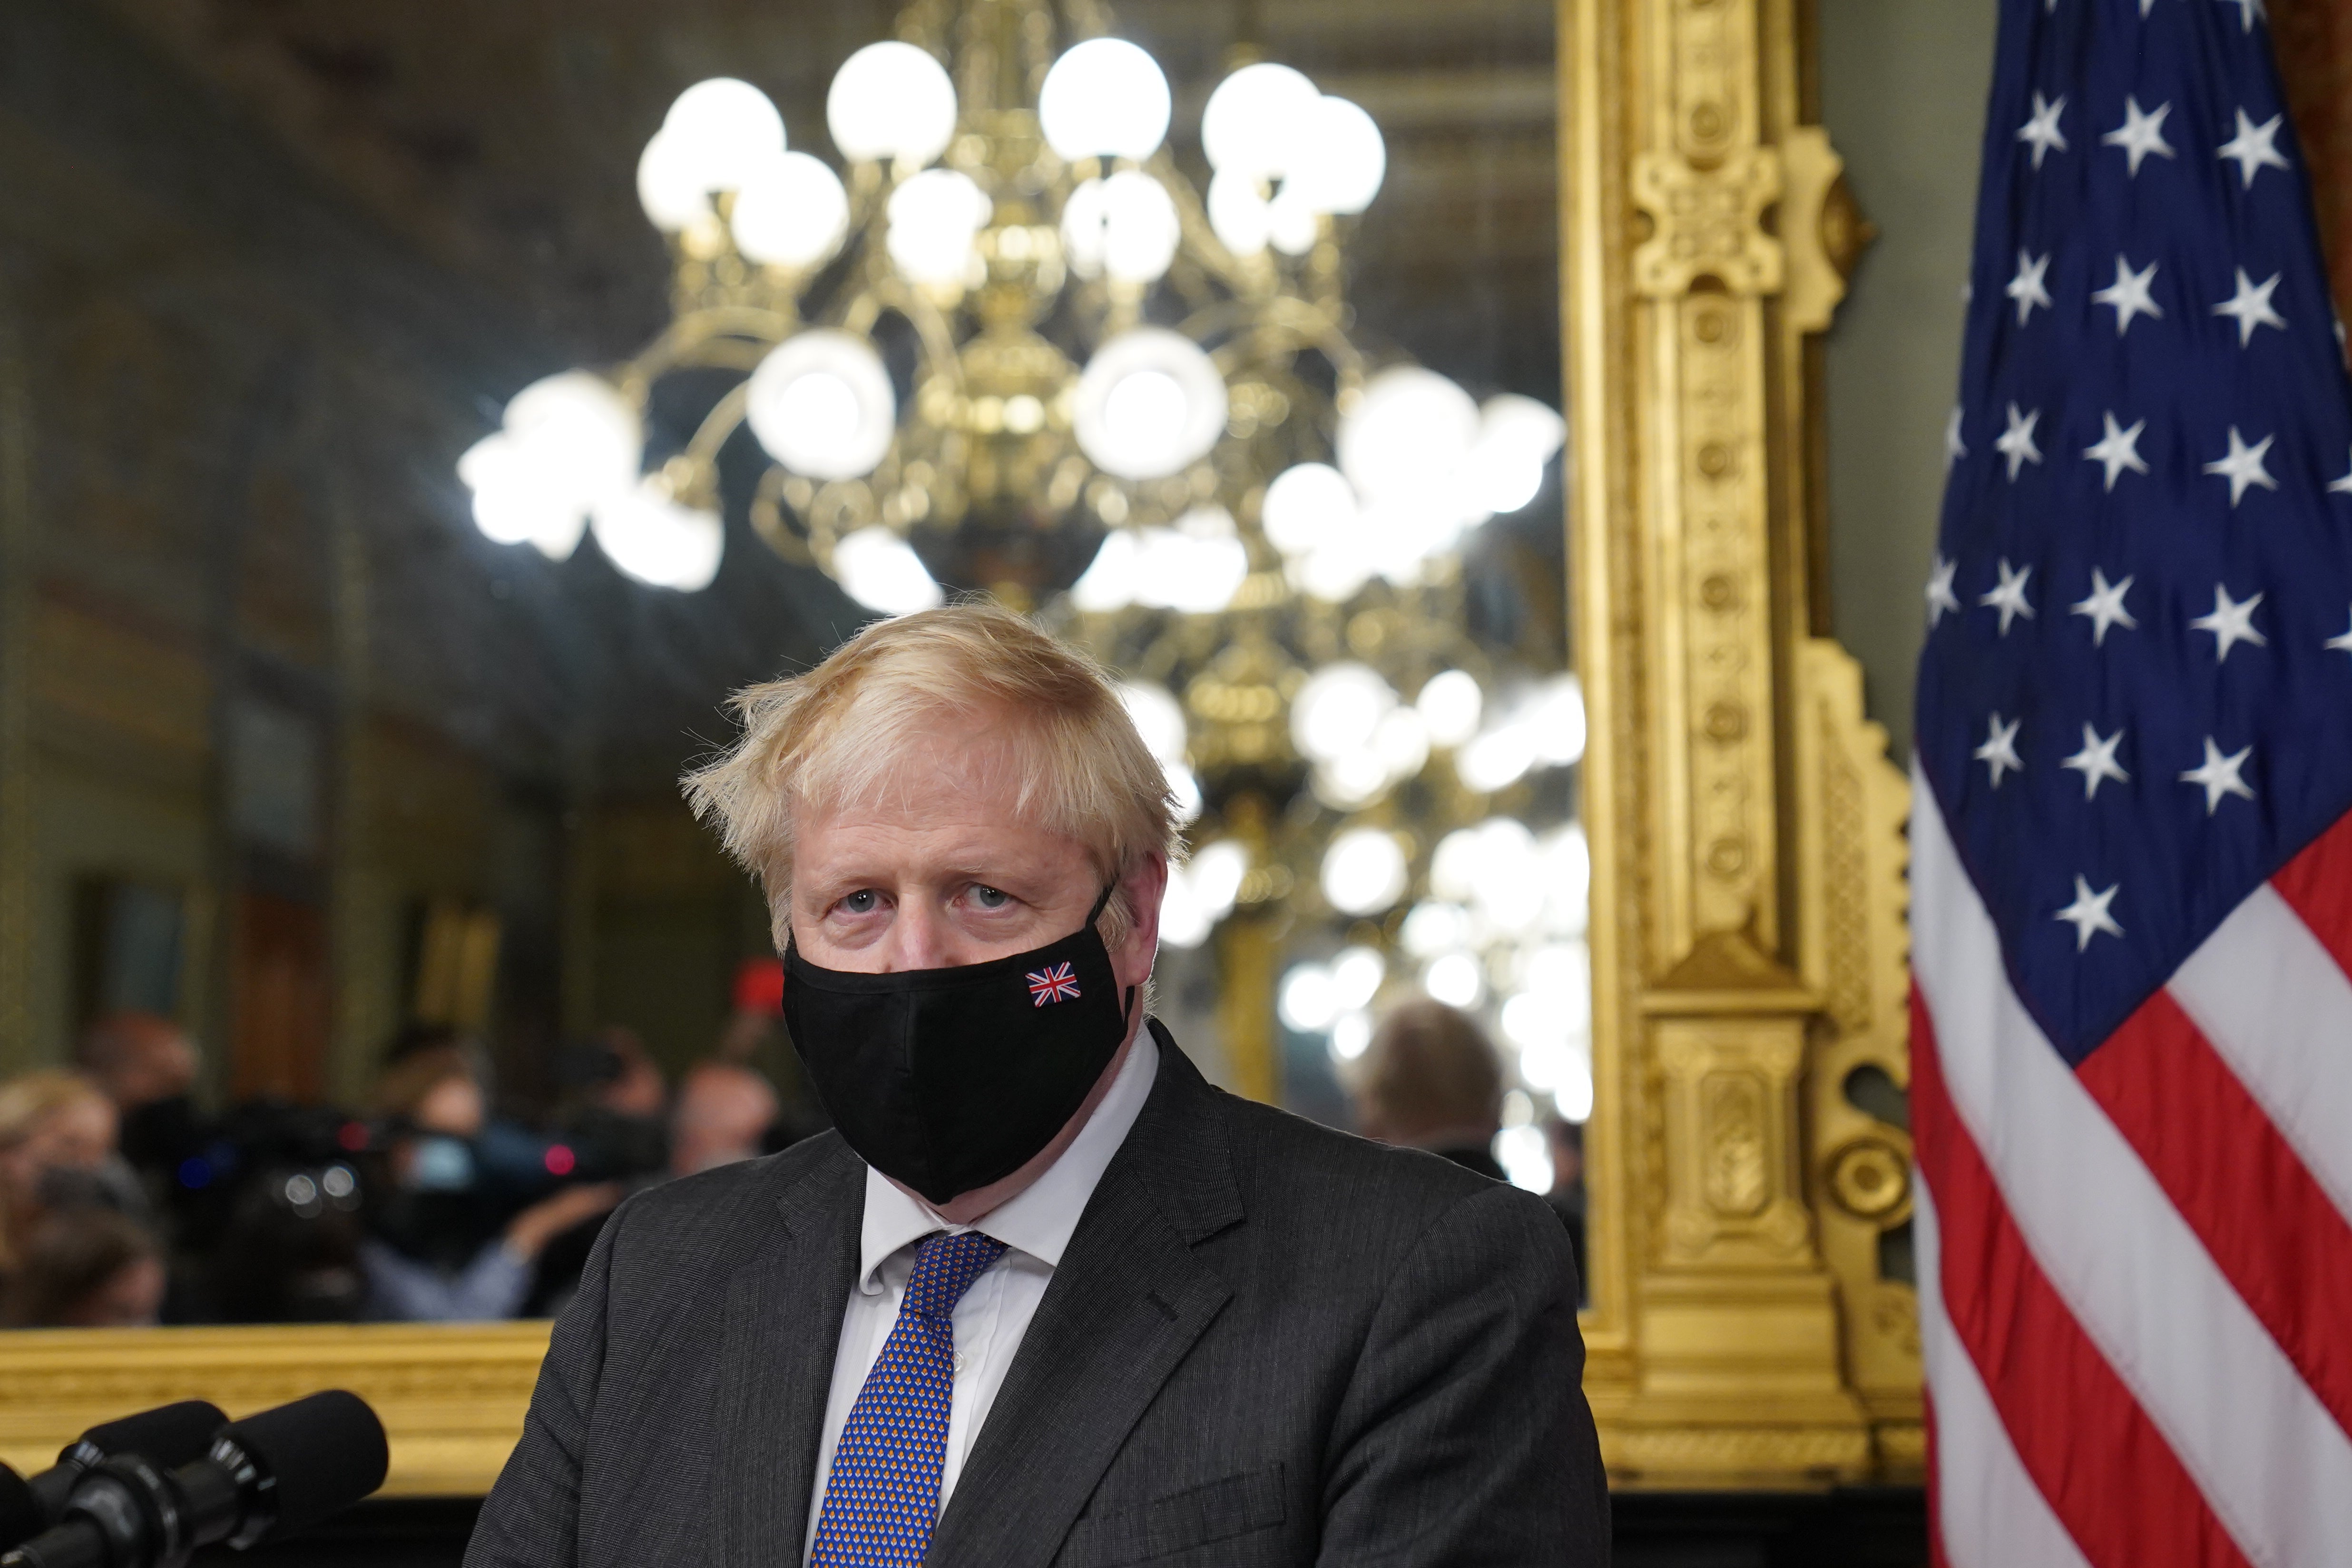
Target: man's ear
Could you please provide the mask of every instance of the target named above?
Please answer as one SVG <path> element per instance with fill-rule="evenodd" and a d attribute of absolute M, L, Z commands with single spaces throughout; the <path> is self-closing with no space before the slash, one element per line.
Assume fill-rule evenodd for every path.
<path fill-rule="evenodd" d="M 1159 944 L 1160 909 L 1168 880 L 1169 866 L 1165 853 L 1155 849 L 1137 857 L 1121 876 L 1121 889 L 1131 913 L 1129 931 L 1113 958 L 1130 962 L 1147 976 Z M 1126 983 L 1139 984 L 1139 978 Z"/>

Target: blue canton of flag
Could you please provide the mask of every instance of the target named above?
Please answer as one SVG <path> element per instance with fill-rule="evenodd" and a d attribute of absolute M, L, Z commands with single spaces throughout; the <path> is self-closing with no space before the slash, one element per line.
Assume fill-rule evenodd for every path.
<path fill-rule="evenodd" d="M 2352 805 L 2352 402 L 2303 174 L 2258 0 L 2006 0 L 1986 139 L 1959 403 L 1947 433 L 1948 480 L 1918 689 L 1918 761 L 1995 925 L 2016 990 L 2061 1054 L 2081 1062 L 2260 884 Z"/>

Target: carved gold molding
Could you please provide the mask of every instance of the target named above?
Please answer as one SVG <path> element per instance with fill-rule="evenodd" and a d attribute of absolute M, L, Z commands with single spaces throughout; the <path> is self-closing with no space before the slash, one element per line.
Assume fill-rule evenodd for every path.
<path fill-rule="evenodd" d="M 548 1323 L 452 1326 L 290 1326 L 100 1331 L 19 1331 L 0 1335 L 0 1460 L 26 1474 L 53 1463 L 59 1449 L 87 1426 L 136 1409 L 177 1399 L 205 1397 L 236 1417 L 328 1387 L 346 1388 L 368 1400 L 385 1423 L 392 1466 L 384 1492 L 394 1496 L 478 1494 L 487 1490 L 520 1433 L 525 1407 L 549 1339 Z"/>
<path fill-rule="evenodd" d="M 1916 1477 L 1921 1443 L 1915 1299 L 1901 1275 L 1910 1152 L 1895 1090 L 1904 1084 L 1903 780 L 1862 711 L 1858 672 L 1840 648 L 1811 635 L 1814 422 L 1806 338 L 1827 328 L 1867 229 L 1843 187 L 1840 157 L 1802 115 L 1794 0 L 1561 0 L 1564 322 L 1572 438 L 1571 585 L 1591 730 L 1583 800 L 1594 849 L 1596 1100 L 1591 1388 L 1614 1479 L 1632 1485 L 1788 1485 Z"/>

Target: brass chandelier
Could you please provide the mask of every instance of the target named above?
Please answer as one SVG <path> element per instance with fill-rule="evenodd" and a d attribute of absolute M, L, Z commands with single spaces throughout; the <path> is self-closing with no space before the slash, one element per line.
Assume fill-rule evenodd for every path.
<path fill-rule="evenodd" d="M 1580 753 L 1581 712 L 1572 681 L 1493 668 L 1465 634 L 1458 546 L 1468 529 L 1534 500 L 1563 434 L 1552 409 L 1512 394 L 1479 401 L 1433 370 L 1372 357 L 1350 337 L 1343 246 L 1384 180 L 1387 150 L 1371 116 L 1279 63 L 1243 63 L 1206 100 L 1199 137 L 1212 176 L 1197 186 L 1167 146 L 1173 97 L 1160 67 L 1087 0 L 914 0 L 891 39 L 855 52 L 832 80 L 825 120 L 844 170 L 793 147 L 773 103 L 749 83 L 719 78 L 687 89 L 642 154 L 637 193 L 673 252 L 672 322 L 642 353 L 609 371 L 570 370 L 526 387 L 458 468 L 488 536 L 563 559 L 588 531 L 622 572 L 661 589 L 698 591 L 719 570 L 730 490 L 771 549 L 823 570 L 871 610 L 903 614 L 975 589 L 1040 615 L 1129 675 L 1129 702 L 1198 821 L 1163 920 L 1171 942 L 1194 946 L 1235 909 L 1337 921 L 1353 935 L 1334 960 L 1297 964 L 1281 988 L 1286 1023 L 1360 1051 L 1373 993 L 1410 978 L 1444 999 L 1489 1009 L 1521 1048 L 1523 1076 L 1575 1110 L 1580 1032 L 1581 839 L 1563 822 L 1540 843 L 1525 822 L 1528 779 Z M 677 387 L 692 392 L 685 437 L 662 437 Z"/>

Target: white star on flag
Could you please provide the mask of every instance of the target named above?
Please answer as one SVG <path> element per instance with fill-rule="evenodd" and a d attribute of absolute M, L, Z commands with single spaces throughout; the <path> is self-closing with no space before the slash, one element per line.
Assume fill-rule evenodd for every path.
<path fill-rule="evenodd" d="M 2018 323 L 2024 326 L 2033 307 L 2052 308 L 2053 300 L 2046 289 L 2044 278 L 2053 253 L 2046 253 L 2037 260 L 2021 247 L 2018 259 L 2018 272 L 2005 287 L 2004 293 L 2018 303 Z"/>
<path fill-rule="evenodd" d="M 2032 166 L 2038 172 L 2047 153 L 2052 150 L 2067 151 L 2069 146 L 2057 123 L 2068 99 L 2063 94 L 2053 102 L 2046 101 L 2040 91 L 2033 93 L 2034 106 L 2032 117 L 2016 133 L 2016 139 L 2032 145 Z"/>
<path fill-rule="evenodd" d="M 1939 624 L 1942 615 L 1948 612 L 1957 614 L 1960 612 L 1961 606 L 1953 590 L 1958 563 L 1947 560 L 1939 554 L 1935 557 L 1934 566 L 1926 591 L 1931 630 Z"/>
<path fill-rule="evenodd" d="M 2062 767 L 2084 773 L 2085 801 L 2094 800 L 2099 783 L 2108 779 L 2127 783 L 2130 775 L 2116 763 L 2115 754 L 2125 732 L 2120 726 L 2113 736 L 2101 739 L 2091 723 L 2083 724 L 2084 743 L 2082 749 L 2063 761 Z"/>
<path fill-rule="evenodd" d="M 2127 153 L 2127 174 L 2135 177 L 2146 156 L 2156 155 L 2169 159 L 2176 157 L 2176 150 L 2164 138 L 2162 127 L 2170 107 L 2169 101 L 2158 105 L 2153 112 L 2142 112 L 2135 98 L 2127 95 L 2125 123 L 2101 137 L 2102 144 L 2120 147 Z"/>
<path fill-rule="evenodd" d="M 2126 629 L 2137 629 L 2137 623 L 2126 607 L 2124 598 L 2136 579 L 2128 574 L 2119 583 L 2109 585 L 2101 569 L 2094 568 L 2091 595 L 2071 605 L 2071 614 L 2090 618 L 2094 625 L 2095 647 L 2103 647 L 2105 634 L 2111 626 L 2119 625 Z"/>
<path fill-rule="evenodd" d="M 2025 597 L 2026 584 L 2033 567 L 2030 563 L 2013 571 L 2005 556 L 1998 563 L 1999 584 L 1979 597 L 1979 604 L 1982 606 L 1997 608 L 2000 616 L 1999 635 L 2005 637 L 2014 618 L 2033 619 L 2036 614 Z"/>
<path fill-rule="evenodd" d="M 2323 646 L 2327 649 L 2352 653 L 2352 626 L 2347 626 L 2347 630 L 2342 635 L 2326 640 Z"/>
<path fill-rule="evenodd" d="M 2228 430 L 2229 450 L 2226 456 L 2205 465 L 2202 471 L 2207 475 L 2228 478 L 2231 487 L 2231 506 L 2235 509 L 2248 487 L 2257 486 L 2275 491 L 2278 484 L 2266 469 L 2265 458 L 2276 437 L 2267 436 L 2251 447 L 2244 443 L 2236 426 L 2232 426 Z"/>
<path fill-rule="evenodd" d="M 2095 303 L 2108 305 L 2116 310 L 2116 333 L 2120 339 L 2138 313 L 2160 320 L 2165 312 L 2152 300 L 2152 281 L 2159 264 L 2152 261 L 2142 271 L 2134 272 L 2124 255 L 2116 255 L 2116 277 L 2112 284 L 2090 296 Z"/>
<path fill-rule="evenodd" d="M 2204 761 L 2200 766 L 2180 773 L 2180 782 L 2194 784 L 2204 790 L 2209 817 L 2214 814 L 2221 798 L 2233 795 L 2252 801 L 2254 793 L 2240 775 L 2252 748 L 2249 746 L 2225 757 L 2210 735 L 2203 741 Z"/>
<path fill-rule="evenodd" d="M 2016 404 L 2012 402 L 2007 407 L 2008 428 L 1996 439 L 1995 449 L 2008 459 L 2008 478 L 2013 483 L 2023 463 L 2030 462 L 2039 464 L 2043 457 L 2033 439 L 2033 431 L 2039 417 L 2039 409 L 2021 415 Z"/>
<path fill-rule="evenodd" d="M 2056 912 L 2056 920 L 2074 926 L 2078 941 L 2078 953 L 2085 950 L 2093 935 L 2102 933 L 2121 937 L 2124 931 L 2108 910 L 2119 889 L 2119 883 L 2095 894 L 2090 889 L 2085 879 L 2079 875 L 2074 878 L 2075 901 Z"/>
<path fill-rule="evenodd" d="M 2235 4 L 2241 8 L 2242 33 L 2250 33 L 2255 20 L 2260 19 L 2268 22 L 2265 0 L 2218 0 L 2222 5 Z"/>
<path fill-rule="evenodd" d="M 2286 159 L 2276 149 L 2274 142 L 2284 117 L 2276 114 L 2259 127 L 2253 124 L 2242 107 L 2235 110 L 2236 135 L 2219 148 L 2217 156 L 2238 163 L 2242 177 L 2242 188 L 2250 188 L 2257 172 L 2263 167 L 2290 168 Z"/>
<path fill-rule="evenodd" d="M 1988 740 L 1973 752 L 1973 759 L 1988 763 L 1992 789 L 1999 789 L 2004 772 L 2023 770 L 2022 763 L 2016 750 L 2015 742 L 2022 720 L 2013 720 L 2004 725 L 1999 713 L 1995 712 L 1990 717 Z"/>
<path fill-rule="evenodd" d="M 2210 613 L 2189 622 L 2191 629 L 2208 632 L 2217 637 L 2216 664 L 2224 663 L 2231 648 L 2241 641 L 2258 647 L 2267 646 L 2267 637 L 2252 626 L 2252 616 L 2266 595 L 2259 592 L 2242 603 L 2232 599 L 2224 584 L 2215 584 L 2215 606 Z"/>
<path fill-rule="evenodd" d="M 2288 324 L 2272 305 L 2272 294 L 2281 281 L 2283 274 L 2274 272 L 2269 279 L 2258 286 L 2252 283 L 2245 270 L 2240 267 L 2236 271 L 2235 291 L 2232 298 L 2213 307 L 2213 315 L 2233 318 L 2239 326 L 2241 348 L 2247 346 L 2257 327 L 2267 326 L 2283 330 Z"/>
<path fill-rule="evenodd" d="M 2146 426 L 2145 418 L 2126 428 L 2120 427 L 2112 412 L 2103 414 L 2104 434 L 2102 440 L 2083 451 L 2084 458 L 2102 463 L 2105 470 L 2104 488 L 2111 493 L 2120 473 L 2126 469 L 2145 475 L 2150 470 L 2137 450 L 2137 442 Z"/>
<path fill-rule="evenodd" d="M 2328 493 L 2352 493 L 2352 468 L 2348 468 L 2346 475 L 2330 482 L 2326 487 Z"/>
<path fill-rule="evenodd" d="M 1962 434 L 1963 410 L 1956 405 L 1950 414 L 1944 437 L 1945 460 L 1948 471 L 1954 463 L 1966 458 L 1969 454 Z"/>

